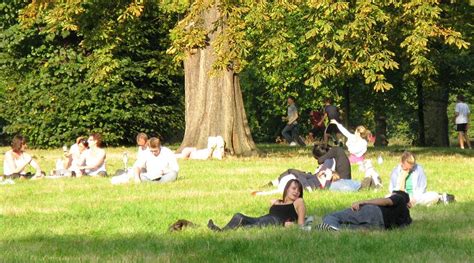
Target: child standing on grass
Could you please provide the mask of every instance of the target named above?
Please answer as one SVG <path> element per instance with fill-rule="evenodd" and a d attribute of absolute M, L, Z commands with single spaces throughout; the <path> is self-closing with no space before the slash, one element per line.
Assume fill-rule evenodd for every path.
<path fill-rule="evenodd" d="M 247 216 L 240 213 L 235 214 L 225 227 L 221 228 L 215 225 L 212 219 L 208 221 L 208 228 L 214 231 L 222 231 L 234 229 L 242 227 L 252 227 L 277 226 L 283 226 L 288 227 L 294 225 L 295 223 L 301 226 L 304 225 L 306 211 L 303 199 L 303 186 L 298 180 L 293 179 L 288 181 L 284 190 L 282 199 L 271 201 L 272 206 L 271 206 L 268 214 L 257 218 Z"/>

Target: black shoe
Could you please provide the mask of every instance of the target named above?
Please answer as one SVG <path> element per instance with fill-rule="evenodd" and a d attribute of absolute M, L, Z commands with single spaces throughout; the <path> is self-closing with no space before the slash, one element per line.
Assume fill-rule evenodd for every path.
<path fill-rule="evenodd" d="M 208 222 L 207 227 L 212 230 L 218 232 L 222 231 L 223 230 L 218 227 L 218 225 L 217 227 L 214 223 L 212 219 L 211 218 Z"/>
<path fill-rule="evenodd" d="M 446 193 L 442 193 L 440 198 L 438 202 L 440 203 L 447 204 L 455 202 L 455 196 L 451 194 Z"/>

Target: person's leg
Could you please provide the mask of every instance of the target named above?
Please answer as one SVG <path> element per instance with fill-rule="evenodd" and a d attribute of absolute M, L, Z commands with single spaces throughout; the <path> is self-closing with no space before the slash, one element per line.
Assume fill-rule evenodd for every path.
<path fill-rule="evenodd" d="M 419 205 L 428 206 L 438 203 L 438 202 L 440 199 L 440 194 L 436 192 L 425 192 L 425 193 L 414 196 L 415 205 Z"/>
<path fill-rule="evenodd" d="M 347 227 L 352 229 L 363 228 L 383 228 L 384 224 L 382 212 L 378 206 L 370 205 L 362 205 L 359 211 L 353 211 L 349 208 L 338 212 L 333 213 L 328 215 L 323 218 L 323 223 L 327 224 L 338 229 L 342 227 Z"/>
<path fill-rule="evenodd" d="M 176 171 L 171 171 L 163 175 L 160 179 L 155 182 L 159 183 L 166 183 L 176 181 L 178 174 Z"/>
<path fill-rule="evenodd" d="M 282 136 L 284 137 L 288 144 L 291 144 L 289 143 L 293 142 L 291 134 L 292 130 L 292 125 L 286 125 L 282 131 Z"/>
<path fill-rule="evenodd" d="M 468 131 L 468 124 L 466 124 L 464 134 L 464 138 L 469 149 L 471 149 L 471 145 Z"/>
<path fill-rule="evenodd" d="M 459 144 L 461 149 L 464 149 L 464 135 L 462 131 L 458 131 L 458 138 Z"/>
<path fill-rule="evenodd" d="M 305 142 L 303 141 L 299 135 L 299 131 L 298 124 L 295 124 L 292 131 L 292 136 L 293 140 L 299 144 L 301 146 L 306 146 Z"/>
<path fill-rule="evenodd" d="M 348 192 L 356 192 L 360 189 L 361 185 L 362 184 L 358 182 L 353 180 L 347 179 L 341 179 L 331 183 L 329 190 L 333 191 Z"/>

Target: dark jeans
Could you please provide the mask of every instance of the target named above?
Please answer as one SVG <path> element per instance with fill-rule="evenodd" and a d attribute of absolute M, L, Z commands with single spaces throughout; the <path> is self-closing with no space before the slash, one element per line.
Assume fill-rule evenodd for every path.
<path fill-rule="evenodd" d="M 268 214 L 257 218 L 249 217 L 240 213 L 236 213 L 229 222 L 223 229 L 224 230 L 235 229 L 235 228 L 244 227 L 261 227 L 273 225 L 283 225 L 284 222 L 283 222 L 277 217 Z"/>
<path fill-rule="evenodd" d="M 299 135 L 298 126 L 298 124 L 289 124 L 291 125 L 286 125 L 282 131 L 282 134 L 285 139 L 288 143 L 290 143 L 294 141 L 300 145 L 305 146 L 305 145 L 304 141 L 302 141 Z"/>
<path fill-rule="evenodd" d="M 385 228 L 381 209 L 377 206 L 373 205 L 364 205 L 360 207 L 359 211 L 352 211 L 350 208 L 327 215 L 323 218 L 323 222 L 334 227 L 338 228 L 344 227 L 352 229 L 363 228 Z"/>

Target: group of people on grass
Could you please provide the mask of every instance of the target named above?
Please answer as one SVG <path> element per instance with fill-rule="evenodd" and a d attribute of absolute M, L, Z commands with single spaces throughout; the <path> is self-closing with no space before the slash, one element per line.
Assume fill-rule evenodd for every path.
<path fill-rule="evenodd" d="M 5 153 L 4 163 L 3 167 L 4 175 L 7 179 L 14 179 L 18 178 L 29 179 L 38 179 L 44 177 L 55 178 L 62 176 L 80 177 L 83 176 L 98 176 L 103 177 L 107 176 L 106 163 L 106 151 L 101 147 L 102 139 L 101 135 L 97 133 L 93 133 L 88 138 L 82 137 L 77 138 L 76 143 L 70 147 L 69 152 L 65 148 L 64 160 L 60 160 L 61 164 L 47 176 L 38 163 L 27 151 L 27 143 L 26 138 L 20 135 L 16 135 L 12 140 L 11 149 Z M 112 178 L 112 182 L 124 183 L 131 181 L 139 182 L 144 181 L 162 183 L 174 181 L 177 179 L 179 168 L 175 154 L 169 148 L 162 146 L 160 140 L 155 137 L 148 139 L 147 135 L 140 132 L 137 136 L 137 142 L 138 146 L 137 159 L 131 168 L 127 169 L 117 176 Z M 27 171 L 28 166 L 31 166 L 35 172 L 34 174 Z"/>
<path fill-rule="evenodd" d="M 314 145 L 312 152 L 319 165 L 313 174 L 294 169 L 285 171 L 267 185 L 276 186 L 276 190 L 252 192 L 255 196 L 278 193 L 283 195 L 281 199 L 271 201 L 271 206 L 268 214 L 257 218 L 247 216 L 240 213 L 235 214 L 226 226 L 220 228 L 211 220 L 207 223 L 211 230 L 220 231 L 247 226 L 260 226 L 275 225 L 288 226 L 296 224 L 305 225 L 306 211 L 302 192 L 326 189 L 333 191 L 357 191 L 362 188 L 382 188 L 382 183 L 370 160 L 366 159 L 369 131 L 363 126 L 358 126 L 352 134 L 340 122 L 338 115 L 327 99 L 324 117 L 329 119 L 323 143 Z M 324 230 L 338 230 L 342 228 L 383 228 L 388 229 L 406 226 L 411 223 L 409 208 L 415 205 L 429 205 L 446 200 L 447 196 L 434 192 L 427 192 L 427 179 L 422 166 L 416 163 L 415 156 L 409 152 L 403 152 L 399 165 L 394 168 L 390 176 L 389 189 L 390 195 L 383 198 L 354 202 L 350 208 L 326 215 L 318 228 Z M 112 183 L 117 184 L 143 181 L 161 183 L 171 182 L 177 180 L 179 168 L 176 158 L 189 158 L 193 155 L 198 159 L 206 159 L 214 155 L 218 148 L 217 158 L 222 159 L 224 152 L 224 140 L 219 136 L 210 138 L 207 149 L 188 148 L 184 153 L 176 154 L 168 148 L 163 146 L 157 137 L 148 138 L 145 133 L 139 133 L 136 138 L 138 149 L 136 162 L 111 178 Z M 106 176 L 106 152 L 101 146 L 102 140 L 100 134 L 94 133 L 87 138 L 79 137 L 74 145 L 64 155 L 63 166 L 51 173 L 75 176 Z M 4 175 L 8 178 L 27 178 L 36 179 L 46 176 L 37 161 L 26 152 L 27 144 L 25 137 L 17 135 L 12 140 L 11 150 L 5 152 L 4 165 Z M 288 124 L 285 128 L 283 134 L 288 141 L 297 135 L 297 111 L 294 105 L 294 98 L 289 97 Z M 338 131 L 347 138 L 346 145 L 349 155 L 348 157 L 343 148 L 337 145 L 332 147 L 328 146 L 327 130 Z M 360 170 L 366 174 L 361 183 L 353 180 L 351 174 L 351 168 L 354 164 L 358 165 Z M 456 110 L 456 124 L 461 113 L 470 112 L 461 105 Z M 25 172 L 28 164 L 35 170 L 34 174 Z M 459 127 L 466 133 L 468 124 Z M 297 140 L 298 144 L 305 143 Z"/>

